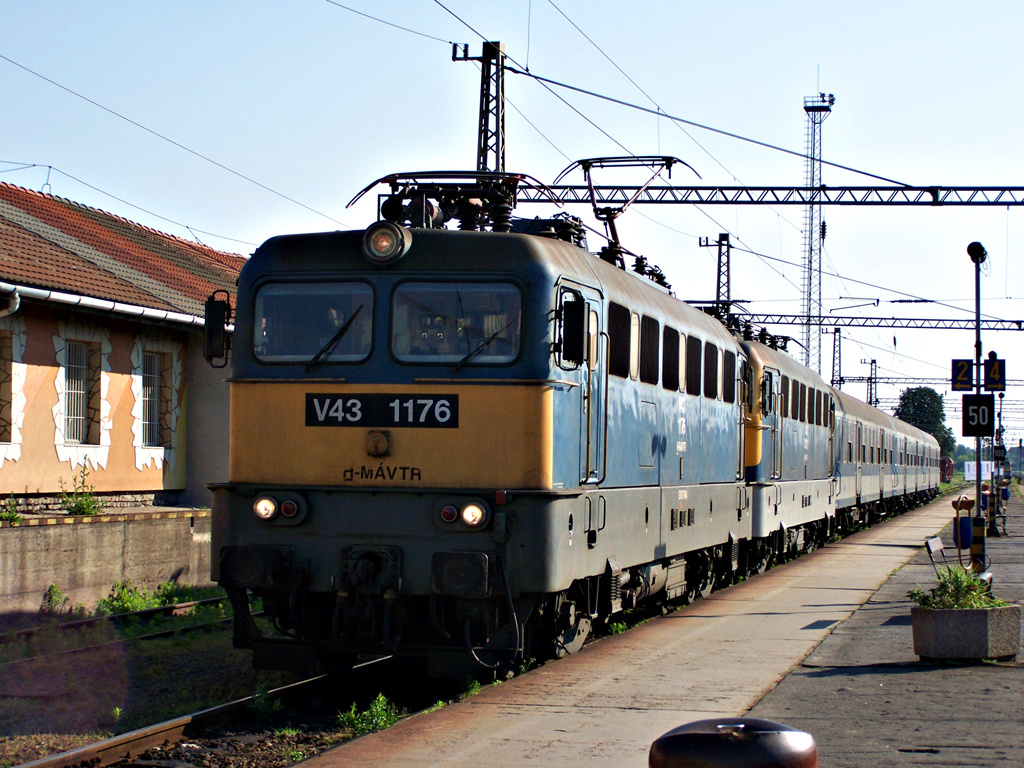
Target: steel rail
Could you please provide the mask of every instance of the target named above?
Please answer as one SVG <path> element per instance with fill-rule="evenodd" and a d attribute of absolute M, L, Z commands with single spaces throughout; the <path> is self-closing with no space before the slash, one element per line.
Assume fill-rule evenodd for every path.
<path fill-rule="evenodd" d="M 216 597 L 155 607 L 132 612 L 90 617 L 57 624 L 56 629 L 63 631 L 80 630 L 88 627 L 106 623 L 114 623 L 131 618 L 146 620 L 159 616 L 175 616 L 182 615 L 197 607 L 222 603 L 226 600 L 226 596 Z M 0 645 L 28 638 L 39 632 L 50 628 L 38 626 L 0 634 Z"/>
<path fill-rule="evenodd" d="M 178 741 L 189 734 L 190 729 L 204 726 L 239 710 L 254 701 L 254 696 L 240 699 L 224 704 L 204 709 L 197 712 L 168 720 L 62 753 L 22 764 L 19 768 L 77 768 L 84 765 L 99 768 L 134 757 L 149 749 Z M 323 679 L 328 676 L 322 675 L 269 691 L 265 696 L 278 697 L 294 693 Z"/>

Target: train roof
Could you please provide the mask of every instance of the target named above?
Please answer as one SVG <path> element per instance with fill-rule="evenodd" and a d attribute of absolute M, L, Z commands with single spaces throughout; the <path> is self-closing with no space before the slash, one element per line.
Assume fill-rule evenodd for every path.
<path fill-rule="evenodd" d="M 934 436 L 895 417 L 869 405 L 848 394 L 836 389 L 832 389 L 834 395 L 843 411 L 847 414 L 882 427 L 890 431 L 896 432 L 938 448 L 938 442 Z"/>

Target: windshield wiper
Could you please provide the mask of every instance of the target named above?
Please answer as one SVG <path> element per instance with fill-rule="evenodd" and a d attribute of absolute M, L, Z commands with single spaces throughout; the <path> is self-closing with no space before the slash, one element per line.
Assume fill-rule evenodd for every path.
<path fill-rule="evenodd" d="M 330 354 L 343 337 L 347 332 L 364 305 L 359 305 L 349 318 L 307 364 L 304 370 L 309 374 L 324 356 Z"/>
<path fill-rule="evenodd" d="M 452 374 L 457 372 L 470 360 L 479 354 L 513 324 L 516 322 L 517 318 L 513 318 L 510 322 L 496 331 L 483 341 L 473 350 L 460 360 L 452 369 Z"/>

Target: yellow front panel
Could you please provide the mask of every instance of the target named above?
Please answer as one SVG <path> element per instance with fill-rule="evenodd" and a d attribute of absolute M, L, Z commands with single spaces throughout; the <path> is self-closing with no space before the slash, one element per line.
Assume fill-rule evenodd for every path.
<path fill-rule="evenodd" d="M 551 489 L 552 485 L 552 389 L 547 386 L 468 385 L 463 383 L 428 385 L 354 385 L 296 382 L 231 382 L 230 482 L 260 484 L 370 487 Z M 380 393 L 410 396 L 459 395 L 459 427 L 443 428 L 306 426 L 306 393 L 339 395 Z M 391 455 L 375 458 L 368 443 L 370 431 L 389 432 Z"/>

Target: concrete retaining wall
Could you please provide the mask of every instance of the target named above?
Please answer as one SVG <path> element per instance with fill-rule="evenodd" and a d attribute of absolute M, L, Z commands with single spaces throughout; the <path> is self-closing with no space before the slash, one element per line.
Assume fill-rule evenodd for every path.
<path fill-rule="evenodd" d="M 160 583 L 172 581 L 183 584 L 210 585 L 210 512 L 206 510 L 148 510 L 83 517 L 54 516 L 26 518 L 18 525 L 0 523 L 0 623 L 8 623 L 24 613 L 37 613 L 48 586 L 55 583 L 74 604 L 81 603 L 90 611 L 102 597 L 106 597 L 115 582 L 126 580 L 151 591 Z"/>

